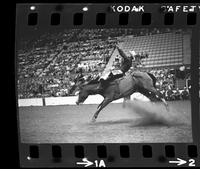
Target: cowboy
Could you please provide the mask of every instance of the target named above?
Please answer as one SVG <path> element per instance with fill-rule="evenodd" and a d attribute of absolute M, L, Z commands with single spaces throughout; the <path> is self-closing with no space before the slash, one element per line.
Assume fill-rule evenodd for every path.
<path fill-rule="evenodd" d="M 122 58 L 121 66 L 117 67 L 117 68 L 115 67 L 111 67 L 108 72 L 107 72 L 100 77 L 99 80 L 100 82 L 98 87 L 96 88 L 99 89 L 100 89 L 100 90 L 104 88 L 108 81 L 113 77 L 121 77 L 125 75 L 125 71 L 126 73 L 130 68 L 132 65 L 133 58 L 135 57 L 136 53 L 135 51 L 129 51 L 130 54 L 127 56 L 119 46 L 116 46 L 117 49 L 120 55 L 123 59 Z"/>

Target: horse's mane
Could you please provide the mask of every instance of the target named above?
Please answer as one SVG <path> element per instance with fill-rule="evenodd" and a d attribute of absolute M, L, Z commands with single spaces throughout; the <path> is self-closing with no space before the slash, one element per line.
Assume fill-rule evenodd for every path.
<path fill-rule="evenodd" d="M 89 84 L 95 84 L 99 83 L 98 79 L 92 79 L 94 80 L 89 80 L 91 81 L 87 82 L 87 86 Z"/>
<path fill-rule="evenodd" d="M 91 85 L 99 83 L 98 79 L 93 79 L 89 81 L 82 84 L 81 83 L 82 88 L 84 86 Z"/>
<path fill-rule="evenodd" d="M 85 83 L 84 86 L 88 85 L 97 84 L 99 83 L 99 79 L 97 78 L 95 79 L 93 79 Z M 112 82 L 116 80 L 117 78 L 118 80 L 123 78 L 124 76 L 121 77 L 117 75 L 112 78 L 110 78 L 109 82 Z"/>

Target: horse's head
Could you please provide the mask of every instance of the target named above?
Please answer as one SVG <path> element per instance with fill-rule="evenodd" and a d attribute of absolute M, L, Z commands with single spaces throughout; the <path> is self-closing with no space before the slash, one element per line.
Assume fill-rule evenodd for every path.
<path fill-rule="evenodd" d="M 88 90 L 84 87 L 79 87 L 78 97 L 78 101 L 77 99 L 76 104 L 79 105 L 79 104 L 84 102 L 87 98 L 89 95 L 89 94 Z"/>
<path fill-rule="evenodd" d="M 77 106 L 79 103 L 82 103 L 86 100 L 89 95 L 99 94 L 98 93 L 97 87 L 99 82 L 96 80 L 88 82 L 87 82 L 79 85 L 78 88 L 78 93 L 77 91 L 78 99 L 76 102 Z"/>

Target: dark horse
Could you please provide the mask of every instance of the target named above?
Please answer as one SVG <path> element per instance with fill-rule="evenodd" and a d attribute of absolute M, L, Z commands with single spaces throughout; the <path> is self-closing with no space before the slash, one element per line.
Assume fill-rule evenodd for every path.
<path fill-rule="evenodd" d="M 79 95 L 76 104 L 83 103 L 87 98 L 90 95 L 101 94 L 104 98 L 104 100 L 98 105 L 97 110 L 93 116 L 92 121 L 95 122 L 96 118 L 97 118 L 100 111 L 111 102 L 120 98 L 126 98 L 128 97 L 135 92 L 139 92 L 144 95 L 148 97 L 151 101 L 153 101 L 151 97 L 150 99 L 149 97 L 150 95 L 154 95 L 155 96 L 163 102 L 166 107 L 167 111 L 168 109 L 168 105 L 164 98 L 162 97 L 161 93 L 157 90 L 156 89 L 155 82 L 156 84 L 156 78 L 152 74 L 144 72 L 138 72 L 133 72 L 118 79 L 112 80 L 114 81 L 109 82 L 105 88 L 101 90 L 98 90 L 97 87 L 99 84 L 98 80 L 89 82 L 90 83 L 80 86 L 80 88 Z"/>

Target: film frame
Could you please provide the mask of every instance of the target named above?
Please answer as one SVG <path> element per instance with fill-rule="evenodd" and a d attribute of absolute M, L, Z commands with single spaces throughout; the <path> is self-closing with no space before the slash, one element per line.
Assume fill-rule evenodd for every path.
<path fill-rule="evenodd" d="M 76 5 L 72 4 L 63 4 L 64 8 L 57 7 L 53 4 L 43 4 L 47 18 L 50 18 L 50 14 L 55 10 L 54 18 L 61 16 L 61 20 L 60 23 L 56 21 L 52 21 L 53 26 L 58 26 L 63 23 L 68 28 L 73 28 L 75 23 L 77 28 L 96 28 L 100 26 L 104 28 L 117 27 L 149 28 L 152 27 L 189 28 L 192 30 L 191 61 L 191 73 L 192 87 L 191 91 L 192 95 L 191 103 L 192 115 L 192 125 L 193 143 L 126 143 L 114 144 L 108 143 L 104 144 L 100 143 L 84 144 L 76 143 L 78 144 L 24 144 L 19 141 L 20 157 L 20 164 L 24 167 L 77 167 L 76 163 L 84 158 L 94 161 L 97 160 L 99 165 L 100 160 L 104 160 L 106 167 L 155 167 L 176 166 L 167 161 L 179 158 L 186 160 L 187 162 L 184 166 L 189 166 L 193 164 L 196 166 L 200 166 L 200 161 L 198 160 L 199 154 L 199 124 L 200 118 L 199 114 L 198 81 L 197 76 L 198 78 L 199 54 L 199 43 L 200 36 L 199 27 L 199 11 L 194 14 L 188 13 L 178 12 L 171 15 L 167 12 L 160 10 L 161 4 L 144 4 L 146 16 L 138 13 L 129 13 L 129 18 L 127 23 L 123 23 L 119 25 L 120 12 L 112 12 L 109 4 L 93 4 L 89 5 L 83 4 Z M 27 21 L 19 26 L 18 21 L 20 17 L 21 21 L 31 11 L 19 9 L 21 7 L 25 9 L 33 5 L 23 5 L 17 4 L 17 14 L 20 10 L 24 11 L 20 14 L 16 15 L 16 30 L 26 26 Z M 106 22 L 102 25 L 101 24 L 97 26 L 96 15 L 90 15 L 93 13 L 105 13 Z M 40 26 L 42 27 L 40 23 L 51 26 L 50 19 L 46 19 L 45 22 L 41 22 L 39 15 L 38 17 Z M 67 16 L 61 12 L 65 11 L 65 6 L 70 6 L 71 10 Z M 190 23 L 189 18 L 194 16 L 196 14 L 196 22 Z M 142 20 L 142 18 L 149 17 L 151 14 L 151 23 Z M 89 10 L 85 13 L 80 11 L 85 6 L 89 6 Z M 72 20 L 75 13 L 82 13 L 84 15 L 78 14 L 75 18 L 77 17 L 76 21 Z M 82 23 L 78 21 L 80 16 L 83 20 Z M 169 5 L 176 6 L 176 4 L 164 4 L 164 6 Z M 31 25 L 37 25 L 35 20 Z M 174 18 L 174 23 L 171 22 L 171 18 Z M 121 18 L 127 17 L 126 13 L 125 15 Z M 36 12 L 40 13 L 39 8 Z M 183 4 L 189 6 L 192 4 Z M 131 19 L 131 17 L 135 17 L 135 19 Z M 195 163 L 191 161 L 195 159 Z M 199 4 L 194 4 L 198 6 Z"/>

